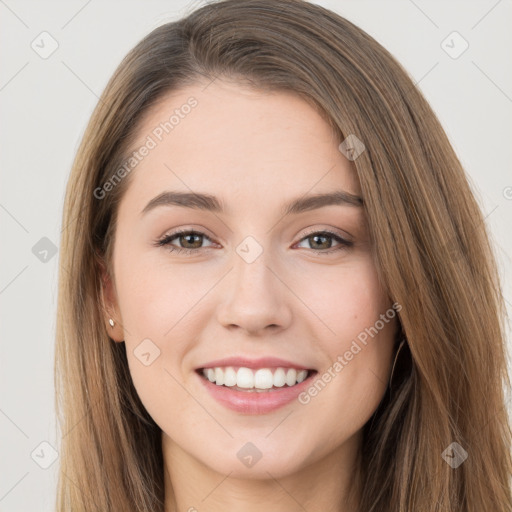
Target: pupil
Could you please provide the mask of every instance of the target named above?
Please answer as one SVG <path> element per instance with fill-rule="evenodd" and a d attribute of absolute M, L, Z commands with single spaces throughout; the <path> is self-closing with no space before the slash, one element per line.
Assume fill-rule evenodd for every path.
<path fill-rule="evenodd" d="M 184 236 L 184 238 L 188 241 L 185 243 L 189 243 L 193 244 L 195 242 L 188 240 L 190 239 L 199 238 L 199 235 L 193 234 L 189 234 Z"/>
<path fill-rule="evenodd" d="M 329 238 L 324 235 L 317 235 L 313 236 L 313 238 L 315 242 L 316 243 L 317 243 L 317 239 L 324 239 Z M 322 245 L 321 242 L 320 245 Z M 329 248 L 328 246 L 327 248 Z"/>

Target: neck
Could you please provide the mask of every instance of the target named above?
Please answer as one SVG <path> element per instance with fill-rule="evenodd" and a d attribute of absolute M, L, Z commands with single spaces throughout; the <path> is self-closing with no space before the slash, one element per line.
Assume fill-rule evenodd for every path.
<path fill-rule="evenodd" d="M 276 512 L 351 512 L 358 510 L 361 488 L 359 457 L 362 436 L 360 431 L 336 450 L 291 474 L 273 475 L 271 470 L 261 470 L 257 477 L 249 478 L 237 477 L 233 470 L 224 474 L 217 472 L 183 450 L 166 435 L 162 433 L 162 445 L 164 457 L 165 481 L 165 512 L 198 512 L 205 509 L 211 512 L 255 512 L 267 509 Z"/>

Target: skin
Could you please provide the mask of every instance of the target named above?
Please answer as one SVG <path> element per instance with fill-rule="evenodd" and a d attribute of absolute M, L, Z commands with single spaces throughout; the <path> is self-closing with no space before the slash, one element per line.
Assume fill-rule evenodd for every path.
<path fill-rule="evenodd" d="M 373 325 L 393 304 L 380 285 L 372 257 L 364 208 L 347 205 L 333 205 L 285 217 L 279 212 L 287 201 L 309 194 L 342 190 L 361 196 L 360 187 L 353 165 L 338 149 L 339 142 L 317 110 L 294 93 L 257 91 L 220 78 L 209 85 L 199 84 L 171 93 L 145 116 L 134 149 L 173 111 L 194 95 L 199 104 L 137 166 L 119 208 L 113 257 L 114 280 L 104 276 L 110 310 L 104 321 L 114 341 L 125 341 L 132 380 L 146 409 L 161 428 L 166 480 L 166 512 L 181 511 L 347 511 L 355 509 L 359 494 L 357 480 L 353 498 L 347 497 L 362 441 L 362 429 L 384 396 L 391 371 L 396 320 L 389 321 L 307 405 L 295 401 L 271 413 L 251 416 L 226 409 L 207 393 L 194 370 L 203 363 L 231 355 L 282 357 L 325 373 L 361 332 Z M 146 203 L 165 190 L 208 193 L 219 197 L 226 206 L 226 214 L 162 205 L 141 216 Z M 179 227 L 204 232 L 204 238 L 177 237 L 171 242 L 174 247 L 198 247 L 193 254 L 170 252 L 154 243 Z M 264 252 L 250 265 L 237 254 L 236 247 L 250 234 Z M 160 356 L 147 367 L 133 353 L 146 337 L 160 349 Z M 252 468 L 241 463 L 236 452 L 249 441 L 263 454 Z M 314 241 L 308 233 L 331 229 L 354 244 L 345 249 L 333 237 Z M 327 254 L 320 253 L 337 246 L 343 249 Z M 113 329 L 108 324 L 109 316 L 117 322 Z"/>

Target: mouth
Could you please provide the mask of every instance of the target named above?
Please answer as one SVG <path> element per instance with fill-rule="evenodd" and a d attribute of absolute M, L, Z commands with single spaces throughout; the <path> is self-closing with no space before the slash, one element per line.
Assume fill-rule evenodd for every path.
<path fill-rule="evenodd" d="M 214 399 L 218 404 L 239 414 L 256 415 L 271 413 L 294 402 L 312 382 L 318 371 L 314 369 L 293 361 L 271 356 L 252 358 L 245 356 L 234 356 L 206 362 L 195 369 L 199 382 L 209 397 Z"/>
<path fill-rule="evenodd" d="M 232 366 L 226 367 L 218 367 L 200 368 L 195 371 L 202 379 L 220 388 L 228 389 L 233 391 L 247 393 L 262 393 L 275 392 L 289 388 L 293 388 L 312 378 L 318 371 L 310 369 L 283 367 L 259 368 L 252 368 Z"/>

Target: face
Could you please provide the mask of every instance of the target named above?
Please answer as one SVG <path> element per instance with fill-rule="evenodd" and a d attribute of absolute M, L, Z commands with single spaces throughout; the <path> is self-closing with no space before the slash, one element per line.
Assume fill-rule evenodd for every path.
<path fill-rule="evenodd" d="M 133 148 L 150 147 L 132 171 L 130 184 L 119 207 L 113 256 L 114 279 L 106 284 L 117 327 L 108 329 L 115 341 L 125 341 L 131 377 L 144 406 L 163 431 L 164 446 L 174 454 L 185 454 L 198 465 L 245 478 L 288 475 L 357 445 L 362 428 L 383 398 L 390 375 L 396 320 L 392 304 L 379 285 L 363 209 L 354 198 L 362 195 L 354 168 L 341 152 L 328 124 L 311 105 L 292 93 L 257 91 L 218 79 L 213 84 L 192 86 L 169 95 L 145 117 Z M 338 202 L 304 201 L 312 195 L 340 193 Z M 286 211 L 287 206 L 300 198 L 302 207 Z M 226 384 L 219 385 L 203 375 L 202 368 L 213 369 L 205 374 Z M 188 197 L 170 198 L 170 193 L 192 194 Z M 250 390 L 254 382 L 262 391 Z"/>

